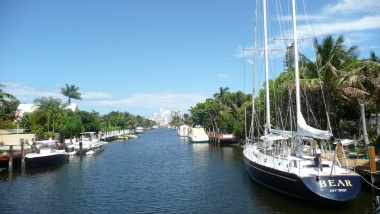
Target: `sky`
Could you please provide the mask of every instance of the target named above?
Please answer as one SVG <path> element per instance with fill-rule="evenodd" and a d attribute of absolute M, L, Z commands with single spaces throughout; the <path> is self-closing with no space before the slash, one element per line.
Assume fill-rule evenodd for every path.
<path fill-rule="evenodd" d="M 228 87 L 230 92 L 252 93 L 253 86 L 252 51 L 246 50 L 254 46 L 255 0 L 83 0 L 12 0 L 0 0 L 0 84 L 5 85 L 2 90 L 15 96 L 23 103 L 32 103 L 36 98 L 47 97 L 60 98 L 64 103 L 69 100 L 60 93 L 65 84 L 78 86 L 83 100 L 72 100 L 80 110 L 91 111 L 107 114 L 113 111 L 127 112 L 149 118 L 155 113 L 168 115 L 174 108 L 188 114 L 190 108 L 219 92 L 220 87 Z M 380 1 L 375 0 L 328 0 L 298 0 L 297 5 L 299 38 L 316 38 L 320 41 L 328 35 L 344 35 L 346 46 L 358 45 L 360 52 L 359 58 L 368 58 L 371 50 L 380 56 Z M 287 0 L 273 0 L 268 2 L 268 27 L 271 34 L 269 41 L 271 47 L 275 47 L 279 41 L 273 38 L 288 37 L 290 22 L 288 6 L 277 7 L 285 16 L 283 28 L 275 27 L 277 21 L 273 2 L 287 3 Z M 282 71 L 282 53 L 272 55 L 277 59 L 272 78 Z M 312 49 L 303 40 L 300 45 L 308 53 Z"/>

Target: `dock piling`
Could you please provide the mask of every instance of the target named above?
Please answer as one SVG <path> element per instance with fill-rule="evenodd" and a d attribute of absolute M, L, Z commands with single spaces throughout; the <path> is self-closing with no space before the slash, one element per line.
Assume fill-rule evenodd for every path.
<path fill-rule="evenodd" d="M 13 171 L 13 145 L 10 145 L 9 148 L 9 163 L 8 167 L 9 166 L 8 170 L 9 172 Z"/>

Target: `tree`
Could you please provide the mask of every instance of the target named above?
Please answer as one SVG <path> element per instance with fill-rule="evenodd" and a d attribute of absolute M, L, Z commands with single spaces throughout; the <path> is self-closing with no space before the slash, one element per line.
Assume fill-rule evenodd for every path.
<path fill-rule="evenodd" d="M 6 99 L 11 99 L 16 100 L 18 99 L 14 96 L 8 93 L 4 92 L 1 88 L 3 88 L 6 86 L 2 84 L 0 84 L 0 101 L 2 105 L 7 104 L 9 105 L 9 101 Z"/>
<path fill-rule="evenodd" d="M 18 106 L 20 102 L 16 97 L 11 94 L 7 93 L 2 90 L 5 86 L 6 85 L 0 84 L 0 119 L 3 120 L 9 121 L 13 121 L 15 115 L 15 111 L 16 111 Z M 12 127 L 7 127 L 10 128 Z"/>
<path fill-rule="evenodd" d="M 375 109 L 376 115 L 376 120 L 378 123 L 378 116 L 380 87 L 380 63 L 370 59 L 368 60 L 361 60 L 351 64 L 346 68 L 347 72 L 339 78 L 337 91 L 339 96 L 358 106 L 362 104 L 369 108 Z M 377 131 L 377 136 L 379 136 L 379 131 L 376 125 Z"/>
<path fill-rule="evenodd" d="M 331 35 L 323 39 L 322 43 L 318 43 L 318 41 L 315 37 L 314 42 L 314 48 L 316 49 L 317 53 L 316 67 L 319 75 L 322 80 L 322 84 L 324 91 L 326 99 L 326 106 L 327 112 L 330 116 L 331 108 L 331 93 L 333 93 L 336 81 L 336 79 L 339 75 L 339 71 L 353 58 L 357 58 L 357 46 L 352 46 L 347 49 L 344 45 L 344 36 L 340 35 L 335 41 Z"/>
<path fill-rule="evenodd" d="M 63 109 L 65 106 L 61 104 L 62 102 L 60 99 L 51 97 L 47 98 L 45 97 L 41 97 L 43 98 L 38 98 L 34 100 L 35 105 L 38 107 L 35 112 L 34 112 L 32 117 L 33 123 L 34 125 L 38 124 L 42 124 L 46 127 L 48 132 L 50 132 L 50 127 L 52 127 L 52 131 L 54 132 L 57 124 L 55 123 L 61 116 L 65 115 L 65 111 Z"/>
<path fill-rule="evenodd" d="M 229 89 L 228 87 L 222 88 L 224 87 L 220 87 L 219 90 L 220 90 L 219 93 L 215 93 L 214 96 L 215 101 L 219 103 L 220 105 L 224 104 L 226 97 L 227 96 L 230 94 Z"/>
<path fill-rule="evenodd" d="M 90 131 L 97 132 L 97 133 L 103 129 L 103 126 L 99 113 L 94 111 L 90 112 L 84 111 L 78 111 L 78 115 L 81 117 L 84 128 L 84 131 Z"/>
<path fill-rule="evenodd" d="M 82 94 L 77 91 L 79 91 L 79 87 L 77 87 L 74 85 L 70 85 L 66 84 L 66 88 L 61 88 L 61 92 L 60 93 L 69 98 L 68 102 L 70 105 L 71 101 L 71 98 L 75 99 L 82 100 L 81 95 Z"/>
<path fill-rule="evenodd" d="M 316 61 L 314 62 L 301 55 L 300 65 L 303 67 L 300 70 L 301 75 L 305 78 L 300 80 L 301 84 L 307 84 L 307 88 L 314 92 L 322 90 L 324 96 L 327 115 L 327 120 L 332 116 L 338 116 L 336 115 L 332 115 L 331 105 L 332 101 L 336 95 L 337 79 L 344 73 L 343 68 L 357 60 L 358 52 L 358 48 L 354 45 L 348 48 L 344 47 L 344 36 L 340 35 L 336 40 L 330 35 L 323 39 L 321 43 L 315 38 L 313 42 L 316 53 Z"/>
<path fill-rule="evenodd" d="M 84 128 L 82 122 L 82 118 L 77 114 L 76 114 L 69 116 L 65 116 L 60 119 L 60 123 L 62 124 L 62 128 L 60 130 L 60 134 L 61 132 L 62 136 L 67 136 L 71 139 L 70 140 L 75 136 L 78 136 L 83 130 Z"/>

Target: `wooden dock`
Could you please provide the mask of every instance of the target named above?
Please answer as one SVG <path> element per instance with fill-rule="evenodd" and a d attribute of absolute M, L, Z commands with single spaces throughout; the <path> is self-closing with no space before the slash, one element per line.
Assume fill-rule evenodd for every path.
<path fill-rule="evenodd" d="M 376 171 L 374 172 L 370 172 L 370 165 L 369 160 L 358 159 L 350 160 L 351 161 L 356 161 L 356 164 L 355 171 L 361 175 L 362 177 L 362 181 L 363 181 L 364 178 L 364 182 L 362 182 L 362 184 L 363 187 L 370 187 L 375 186 L 373 187 L 377 189 L 377 191 L 380 191 L 380 162 L 378 161 L 374 162 L 376 163 Z"/>
<path fill-rule="evenodd" d="M 227 134 L 219 132 L 211 131 L 206 131 L 206 133 L 209 137 L 209 141 L 214 144 L 219 144 L 217 145 L 224 144 L 229 144 L 234 143 L 236 138 L 232 135 L 234 134 Z"/>
<path fill-rule="evenodd" d="M 24 167 L 24 160 L 25 154 L 29 153 L 36 152 L 35 145 L 34 134 L 7 134 L 1 135 L 0 142 L 0 171 L 4 171 L 4 169 L 8 169 L 8 171 L 12 171 L 15 165 L 17 167 L 19 166 Z M 134 130 L 122 130 L 118 131 L 111 131 L 103 133 L 99 135 L 99 139 L 108 142 L 118 140 L 118 136 L 123 136 L 126 134 L 134 133 Z M 70 144 L 76 142 L 77 139 L 73 138 L 71 139 L 62 139 L 60 144 L 57 145 L 57 148 L 61 149 L 65 149 L 65 145 Z M 34 149 L 32 148 L 34 144 Z"/>

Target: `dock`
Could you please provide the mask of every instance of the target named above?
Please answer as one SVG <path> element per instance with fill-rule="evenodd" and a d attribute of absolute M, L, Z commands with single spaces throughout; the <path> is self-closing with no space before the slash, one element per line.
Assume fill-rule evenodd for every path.
<path fill-rule="evenodd" d="M 369 160 L 357 159 L 352 160 L 355 161 L 356 161 L 356 165 L 355 170 L 357 173 L 361 175 L 362 179 L 362 187 L 370 187 L 375 186 L 373 187 L 377 189 L 377 191 L 380 191 L 380 161 L 376 161 L 376 172 L 370 172 L 370 165 Z"/>
<path fill-rule="evenodd" d="M 209 137 L 209 140 L 211 143 L 220 145 L 221 144 L 230 144 L 234 143 L 236 139 L 233 135 L 234 134 L 228 134 L 219 132 L 211 131 L 207 131 L 206 129 L 206 133 Z"/>
<path fill-rule="evenodd" d="M 25 167 L 24 160 L 25 154 L 35 152 L 33 149 L 33 142 L 35 143 L 34 136 L 36 135 L 32 134 L 12 134 L 8 133 L 10 134 L 5 134 L 1 135 L 0 142 L 0 171 L 5 171 L 6 169 L 9 171 L 13 171 L 13 168 L 18 166 Z M 119 136 L 124 136 L 127 134 L 131 134 L 135 133 L 135 130 L 130 130 L 126 129 L 126 130 L 113 131 L 109 131 L 102 133 L 98 136 L 99 140 L 110 142 L 117 140 Z M 65 148 L 65 145 L 73 143 L 79 139 L 73 138 L 71 139 L 62 139 L 61 143 L 56 146 L 62 149 Z"/>

